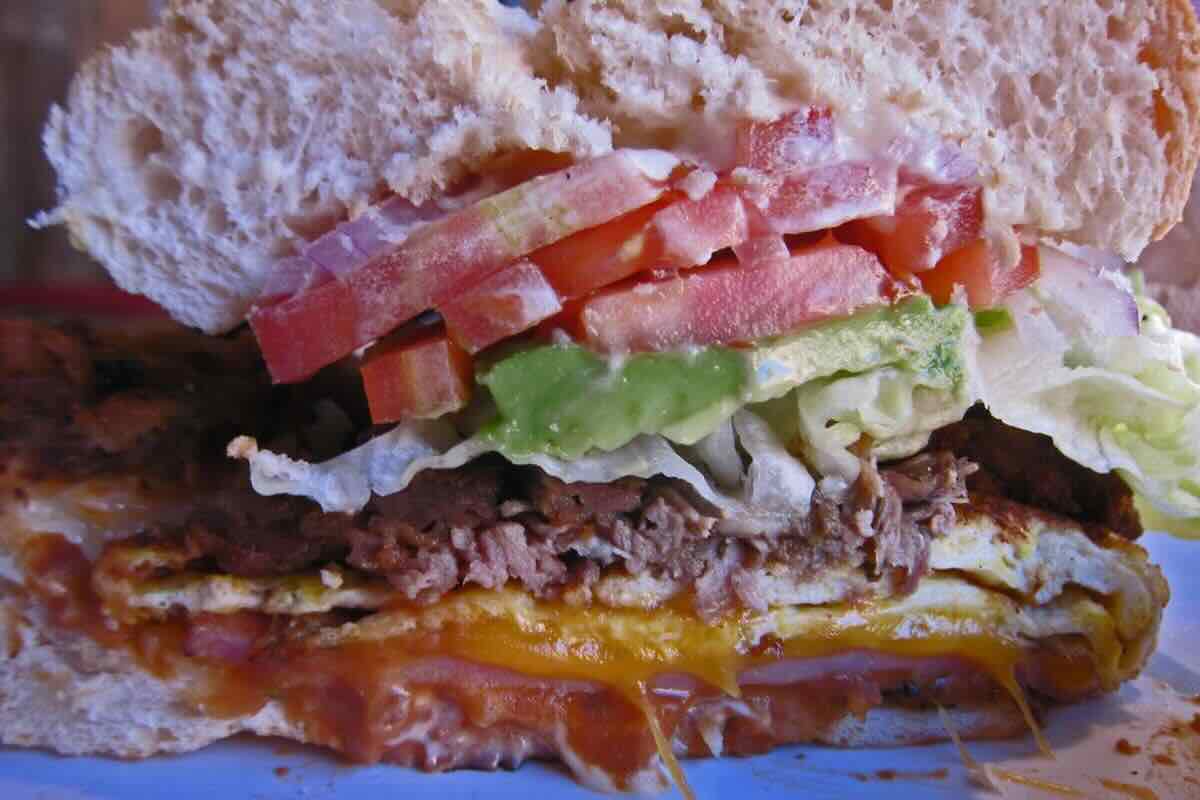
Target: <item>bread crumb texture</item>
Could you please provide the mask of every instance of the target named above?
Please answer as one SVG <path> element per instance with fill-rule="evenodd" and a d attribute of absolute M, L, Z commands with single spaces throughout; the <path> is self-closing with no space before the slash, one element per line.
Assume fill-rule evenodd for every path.
<path fill-rule="evenodd" d="M 173 680 L 159 679 L 137 667 L 124 649 L 105 649 L 84 636 L 60 630 L 46 620 L 44 611 L 18 587 L 0 578 L 0 721 L 0 744 L 47 748 L 66 755 L 99 754 L 128 758 L 144 758 L 157 753 L 187 752 L 243 731 L 304 741 L 304 732 L 272 702 L 256 713 L 240 717 L 218 718 L 207 715 L 187 699 L 187 675 Z"/>
<path fill-rule="evenodd" d="M 506 151 L 539 149 L 590 157 L 618 146 L 681 146 L 701 132 L 728 137 L 733 117 L 770 118 L 791 105 L 822 102 L 866 128 L 873 115 L 902 113 L 916 125 L 961 144 L 982 166 L 989 210 L 996 218 L 1135 258 L 1151 239 L 1162 235 L 1180 217 L 1200 146 L 1200 57 L 1195 16 L 1188 1 L 916 0 L 813 2 L 557 0 L 529 4 L 532 14 L 487 0 L 174 0 L 160 25 L 91 61 L 76 79 L 65 107 L 53 109 L 46 133 L 47 152 L 58 172 L 60 208 L 54 213 L 125 289 L 149 295 L 184 322 L 214 333 L 236 326 L 252 304 L 273 262 L 389 191 L 422 203 Z"/>

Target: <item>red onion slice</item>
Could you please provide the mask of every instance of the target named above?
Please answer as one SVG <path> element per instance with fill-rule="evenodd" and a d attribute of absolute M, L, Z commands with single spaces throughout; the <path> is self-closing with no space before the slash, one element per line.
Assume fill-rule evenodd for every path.
<path fill-rule="evenodd" d="M 283 259 L 274 264 L 260 294 L 260 302 L 268 303 L 273 300 L 280 300 L 311 289 L 331 279 L 333 275 L 319 264 L 303 256 L 296 256 Z"/>
<path fill-rule="evenodd" d="M 334 275 L 340 277 L 356 270 L 362 266 L 369 260 L 369 256 L 356 247 L 353 240 L 345 231 L 345 226 L 339 226 L 310 244 L 304 251 L 304 256 L 322 267 Z"/>
<path fill-rule="evenodd" d="M 282 259 L 275 264 L 259 296 L 262 302 L 281 299 L 307 291 L 332 279 L 345 277 L 364 266 L 375 257 L 398 246 L 417 228 L 446 215 L 448 211 L 432 203 L 417 206 L 398 195 L 368 209 L 356 218 L 343 223 L 303 248 L 301 255 Z"/>
<path fill-rule="evenodd" d="M 402 244 L 415 228 L 444 216 L 447 212 L 431 202 L 417 206 L 400 196 L 396 196 L 370 208 L 365 213 L 340 227 L 350 238 L 358 250 L 371 258 L 384 251 Z"/>

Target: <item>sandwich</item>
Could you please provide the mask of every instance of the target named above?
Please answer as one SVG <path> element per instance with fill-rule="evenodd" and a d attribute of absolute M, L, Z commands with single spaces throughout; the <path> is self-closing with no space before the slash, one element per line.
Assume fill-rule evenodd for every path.
<path fill-rule="evenodd" d="M 781 744 L 892 745 L 1036 733 L 1048 709 L 1114 690 L 1141 670 L 1152 651 L 1169 589 L 1136 540 L 1145 528 L 1192 532 L 1200 519 L 1200 339 L 1177 329 L 1124 266 L 1180 219 L 1200 150 L 1200 33 L 1188 3 L 793 3 L 758 1 L 549 0 L 516 8 L 486 0 L 175 0 L 158 25 L 87 63 L 45 129 L 60 202 L 35 224 L 63 224 L 125 290 L 154 299 L 181 325 L 3 322 L 0 408 L 0 742 L 129 758 L 191 750 L 243 731 L 317 744 L 356 760 L 434 769 L 515 767 L 529 758 L 559 760 L 591 787 L 644 791 L 683 781 L 679 758 L 759 753 Z"/>

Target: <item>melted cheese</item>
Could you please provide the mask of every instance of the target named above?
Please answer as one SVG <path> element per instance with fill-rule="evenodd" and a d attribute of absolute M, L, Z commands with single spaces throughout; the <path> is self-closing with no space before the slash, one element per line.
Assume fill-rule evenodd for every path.
<path fill-rule="evenodd" d="M 858 651 L 914 658 L 953 658 L 975 663 L 1011 694 L 1036 734 L 1037 728 L 1014 673 L 1027 651 L 1027 638 L 1075 631 L 1067 620 L 1091 618 L 1066 613 L 1026 620 L 1018 604 L 1007 596 L 976 587 L 956 577 L 936 577 L 925 580 L 915 594 L 894 600 L 832 607 L 779 609 L 763 614 L 743 614 L 709 625 L 682 608 L 667 608 L 654 611 L 577 608 L 535 601 L 520 590 L 460 591 L 429 608 L 406 608 L 380 612 L 354 625 L 326 631 L 321 642 L 328 648 L 372 642 L 415 658 L 427 655 L 446 655 L 542 678 L 597 682 L 613 687 L 644 714 L 664 765 L 682 789 L 686 784 L 646 692 L 656 676 L 666 673 L 690 673 L 734 697 L 741 695 L 738 678 L 748 668 L 783 658 L 814 659 Z M 1116 634 L 1112 625 L 1085 633 L 1098 641 Z M 774 649 L 760 647 L 768 637 L 778 645 Z"/>
<path fill-rule="evenodd" d="M 654 611 L 572 608 L 535 601 L 515 590 L 459 592 L 431 608 L 384 611 L 357 624 L 325 633 L 326 647 L 354 642 L 391 643 L 415 656 L 423 653 L 453 656 L 538 677 L 595 681 L 613 687 L 643 711 L 663 762 L 682 789 L 683 776 L 645 693 L 656 675 L 678 672 L 693 674 L 735 698 L 740 692 L 738 677 L 748 668 L 781 658 L 812 659 L 859 651 L 915 658 L 955 658 L 975 663 L 1012 696 L 1044 750 L 1049 753 L 1016 678 L 1016 668 L 1027 651 L 1028 640 L 1067 633 L 1082 633 L 1101 651 L 1119 652 L 1123 646 L 1110 619 L 1106 625 L 1094 615 L 1094 602 L 1078 592 L 1042 616 L 1023 608 L 1007 596 L 971 585 L 956 577 L 935 577 L 925 580 L 916 593 L 904 598 L 828 608 L 790 608 L 733 617 L 708 625 L 685 610 L 671 608 Z M 768 654 L 758 646 L 770 636 L 779 646 Z M 1118 668 L 1119 660 L 1100 659 L 1101 667 Z M 1114 673 L 1105 680 L 1120 680 Z"/>

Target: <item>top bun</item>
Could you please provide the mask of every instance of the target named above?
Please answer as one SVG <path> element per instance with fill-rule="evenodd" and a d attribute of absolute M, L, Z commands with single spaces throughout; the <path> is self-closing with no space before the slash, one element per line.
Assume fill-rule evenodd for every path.
<path fill-rule="evenodd" d="M 731 0 L 548 0 L 525 11 L 482 0 L 174 0 L 159 26 L 90 61 L 76 79 L 65 109 L 54 108 L 46 133 L 47 152 L 59 175 L 59 207 L 42 220 L 64 222 L 123 288 L 150 296 L 183 322 L 216 333 L 238 325 L 256 298 L 273 261 L 390 191 L 420 203 L 507 151 L 536 148 L 590 158 L 617 146 L 693 147 L 699 131 L 725 137 L 734 118 L 768 119 L 798 104 L 819 103 L 864 129 L 879 115 L 895 115 L 961 146 L 981 164 L 990 214 L 1041 233 L 1134 258 L 1180 218 L 1200 149 L 1200 34 L 1188 0 L 1060 3 L 1053 0 L 888 0 L 820 3 Z"/>

